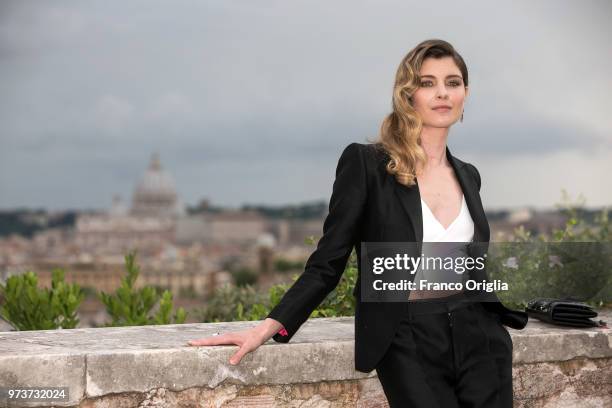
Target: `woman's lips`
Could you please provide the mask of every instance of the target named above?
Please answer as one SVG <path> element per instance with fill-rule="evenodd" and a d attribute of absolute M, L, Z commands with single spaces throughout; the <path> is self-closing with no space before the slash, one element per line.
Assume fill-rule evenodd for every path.
<path fill-rule="evenodd" d="M 434 108 L 433 110 L 440 112 L 447 112 L 451 110 L 451 108 L 441 107 L 439 108 Z"/>

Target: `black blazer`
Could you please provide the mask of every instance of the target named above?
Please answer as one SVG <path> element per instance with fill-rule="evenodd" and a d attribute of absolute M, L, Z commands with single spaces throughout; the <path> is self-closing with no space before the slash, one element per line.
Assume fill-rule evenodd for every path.
<path fill-rule="evenodd" d="M 272 337 L 275 341 L 285 343 L 289 341 L 311 313 L 338 284 L 354 246 L 361 260 L 361 242 L 422 242 L 423 236 L 422 211 L 418 184 L 408 188 L 398 182 L 384 169 L 389 157 L 377 144 L 350 143 L 344 150 L 338 162 L 328 214 L 324 222 L 323 232 L 316 249 L 308 259 L 302 274 L 267 316 L 283 324 L 289 335 L 283 336 L 277 333 Z M 353 293 L 357 297 L 355 316 L 355 367 L 357 371 L 371 372 L 383 356 L 392 340 L 402 315 L 408 302 L 360 302 L 360 278 L 358 278 Z M 479 195 L 481 180 L 477 168 L 452 156 L 447 146 L 446 155 L 454 170 L 462 189 L 475 227 L 474 242 L 489 242 L 490 234 L 488 222 Z M 527 323 L 527 313 L 506 308 L 493 292 L 494 302 L 481 302 L 487 310 L 498 314 L 502 323 L 516 329 L 523 329 Z M 359 277 L 362 267 L 358 262 Z"/>

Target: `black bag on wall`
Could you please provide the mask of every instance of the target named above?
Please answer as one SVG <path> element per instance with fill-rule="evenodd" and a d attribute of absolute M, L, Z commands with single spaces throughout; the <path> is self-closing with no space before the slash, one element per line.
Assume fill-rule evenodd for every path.
<path fill-rule="evenodd" d="M 570 299 L 535 298 L 528 302 L 526 311 L 530 317 L 536 318 L 544 322 L 559 325 L 577 327 L 599 327 L 606 326 L 606 322 L 600 320 L 598 321 L 590 320 L 598 315 L 590 306 L 584 303 Z"/>

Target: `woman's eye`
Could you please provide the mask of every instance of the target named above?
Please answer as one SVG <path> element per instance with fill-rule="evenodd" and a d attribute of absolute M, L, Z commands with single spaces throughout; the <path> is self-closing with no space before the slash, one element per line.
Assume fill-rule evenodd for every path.
<path fill-rule="evenodd" d="M 421 87 L 424 87 L 429 86 L 433 84 L 431 80 L 430 82 L 429 80 L 427 81 L 422 81 L 420 84 Z M 461 82 L 459 81 L 453 81 L 449 82 L 449 85 L 453 87 L 457 87 L 461 85 Z"/>

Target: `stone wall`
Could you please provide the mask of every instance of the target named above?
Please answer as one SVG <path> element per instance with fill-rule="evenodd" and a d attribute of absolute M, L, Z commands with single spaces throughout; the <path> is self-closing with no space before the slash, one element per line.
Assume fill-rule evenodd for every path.
<path fill-rule="evenodd" d="M 188 340 L 207 336 L 217 331 L 224 332 L 250 327 L 257 322 L 246 322 L 14 332 L 0 332 L 0 387 L 69 387 L 69 400 L 61 403 L 22 403 L 18 406 L 141 407 L 369 407 L 389 407 L 375 372 L 365 374 L 354 370 L 353 317 L 309 319 L 288 344 L 280 344 L 270 340 L 255 352 L 246 356 L 237 367 L 227 363 L 237 346 L 193 347 L 185 345 Z M 612 330 L 608 328 L 574 329 L 548 325 L 532 320 L 522 332 L 509 329 L 514 345 L 514 369 L 515 407 L 612 407 Z M 600 313 L 600 318 L 612 323 L 612 312 Z"/>

